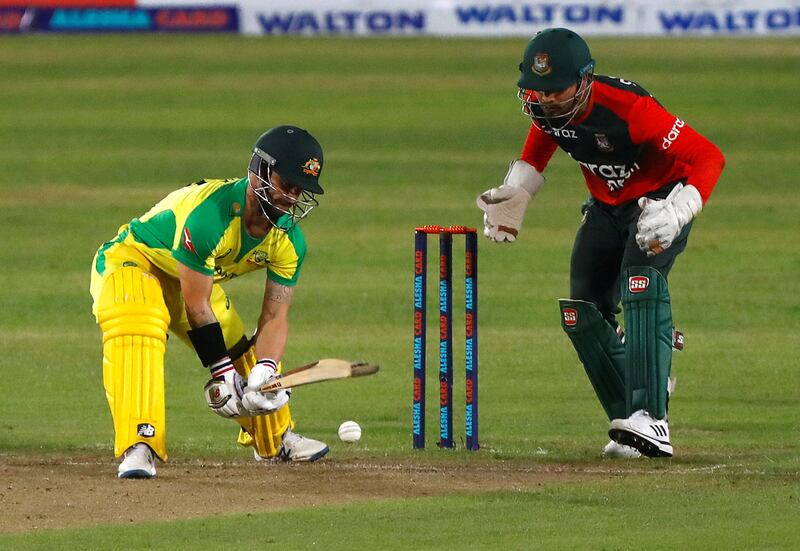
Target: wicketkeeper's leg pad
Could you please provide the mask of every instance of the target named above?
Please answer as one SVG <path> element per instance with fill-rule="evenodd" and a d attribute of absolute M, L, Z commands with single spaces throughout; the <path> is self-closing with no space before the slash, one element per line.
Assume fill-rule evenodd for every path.
<path fill-rule="evenodd" d="M 615 330 L 601 314 L 593 302 L 579 300 L 559 299 L 562 326 L 572 342 L 598 398 L 610 420 L 625 416 L 625 391 L 624 379 L 626 359 L 624 346 Z"/>
<path fill-rule="evenodd" d="M 276 456 L 281 448 L 282 438 L 287 430 L 294 427 L 289 406 L 287 403 L 285 406 L 270 414 L 253 417 L 241 417 L 235 419 L 241 426 L 238 438 L 238 443 L 243 446 L 253 447 L 262 458 L 271 458 Z M 252 345 L 247 351 L 234 361 L 234 365 L 241 376 L 246 377 L 257 361 Z M 281 372 L 282 367 L 279 363 L 277 372 Z"/>
<path fill-rule="evenodd" d="M 665 419 L 668 394 L 668 385 L 672 355 L 672 319 L 670 297 L 666 280 L 656 269 L 649 267 L 631 267 L 624 271 L 621 280 L 621 292 L 625 323 L 625 344 L 628 369 L 626 375 L 626 411 L 628 415 L 645 408 L 656 419 Z"/>
<path fill-rule="evenodd" d="M 148 444 L 162 461 L 167 459 L 165 439 L 164 356 L 170 319 L 157 278 L 138 267 L 123 267 L 105 276 L 97 307 L 98 321 L 103 334 L 103 374 L 106 397 L 111 411 L 115 430 L 114 453 L 118 458 L 129 447 L 138 442 Z"/>

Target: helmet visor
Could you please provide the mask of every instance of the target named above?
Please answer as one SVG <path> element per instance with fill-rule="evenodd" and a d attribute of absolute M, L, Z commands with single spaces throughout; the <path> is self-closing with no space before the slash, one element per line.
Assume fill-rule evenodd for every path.
<path fill-rule="evenodd" d="M 299 195 L 294 195 L 286 192 L 272 182 L 273 169 L 269 162 L 264 159 L 259 155 L 254 154 L 251 161 L 249 170 L 262 185 L 258 187 L 250 185 L 259 201 L 259 205 L 265 217 L 277 228 L 282 231 L 288 231 L 298 222 L 309 214 L 311 210 L 319 204 L 314 193 L 301 188 Z"/>
<path fill-rule="evenodd" d="M 572 122 L 588 103 L 591 93 L 592 74 L 585 74 L 578 80 L 574 95 L 555 101 L 542 101 L 536 91 L 523 88 L 519 88 L 517 96 L 522 102 L 522 112 L 530 117 L 534 125 L 548 133 L 562 129 Z"/>

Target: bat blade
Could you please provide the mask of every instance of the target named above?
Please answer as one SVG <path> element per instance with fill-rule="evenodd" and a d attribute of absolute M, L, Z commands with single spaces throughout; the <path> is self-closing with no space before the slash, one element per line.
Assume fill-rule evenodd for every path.
<path fill-rule="evenodd" d="M 370 375 L 378 372 L 380 366 L 364 362 L 352 362 L 340 359 L 327 358 L 319 360 L 310 364 L 293 369 L 278 376 L 273 380 L 261 387 L 259 391 L 263 393 L 310 384 L 333 380 Z"/>

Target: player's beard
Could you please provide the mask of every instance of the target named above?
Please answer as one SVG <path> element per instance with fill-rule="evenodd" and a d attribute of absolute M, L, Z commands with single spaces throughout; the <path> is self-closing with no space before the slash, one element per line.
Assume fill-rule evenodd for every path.
<path fill-rule="evenodd" d="M 518 94 L 518 98 L 523 101 L 523 112 L 530 117 L 533 123 L 542 130 L 549 133 L 562 129 L 584 113 L 590 99 L 592 91 L 592 75 L 586 75 L 579 81 L 575 94 L 565 101 L 545 103 L 531 100 L 532 91 L 521 89 Z"/>

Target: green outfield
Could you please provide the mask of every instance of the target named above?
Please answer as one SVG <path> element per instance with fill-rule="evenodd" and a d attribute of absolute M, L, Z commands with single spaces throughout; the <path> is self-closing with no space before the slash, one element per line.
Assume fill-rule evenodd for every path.
<path fill-rule="evenodd" d="M 638 81 L 672 111 L 721 146 L 728 166 L 670 277 L 675 323 L 686 335 L 686 349 L 674 358 L 677 390 L 669 405 L 674 459 L 619 462 L 600 459 L 608 424 L 559 321 L 557 299 L 567 295 L 570 248 L 586 192 L 576 164 L 558 152 L 547 171 L 548 182 L 528 212 L 520 239 L 511 246 L 480 241 L 480 452 L 436 449 L 435 383 L 429 379 L 429 449 L 419 453 L 410 448 L 413 227 L 422 224 L 481 224 L 474 196 L 501 181 L 529 127 L 516 97 L 517 64 L 526 40 L 386 40 L 151 36 L 0 37 L 0 234 L 2 238 L 0 453 L 0 549 L 103 548 L 189 549 L 224 543 L 276 549 L 526 549 L 797 549 L 800 502 L 800 197 L 798 193 L 800 40 L 590 39 L 598 72 Z M 377 377 L 307 386 L 292 397 L 298 431 L 331 444 L 325 465 L 258 465 L 233 442 L 232 424 L 208 412 L 201 392 L 206 376 L 192 352 L 173 341 L 167 351 L 168 463 L 154 481 L 118 481 L 112 453 L 112 425 L 102 386 L 100 335 L 90 312 L 89 265 L 97 246 L 171 190 L 203 177 L 243 177 L 253 142 L 263 130 L 284 122 L 306 127 L 320 139 L 326 155 L 321 205 L 303 224 L 310 249 L 294 302 L 286 363 L 293 367 L 321 357 L 363 358 L 383 366 Z M 231 464 L 248 490 L 242 500 L 228 479 L 202 479 L 223 494 L 187 515 L 177 499 L 142 519 L 124 515 L 127 506 L 146 507 L 150 490 L 182 492 L 182 482 Z M 242 316 L 255 323 L 264 280 L 251 275 L 226 286 Z M 365 434 L 356 446 L 339 443 L 335 429 L 347 418 L 360 422 Z M 97 518 L 67 513 L 89 486 L 98 495 Z M 456 339 L 456 398 L 462 403 L 463 351 Z M 329 474 L 342 492 L 317 498 L 305 478 L 334 493 Z M 463 438 L 463 406 L 454 415 L 459 446 Z M 285 476 L 299 484 L 276 492 L 271 484 Z M 454 328 L 463 327 L 456 284 Z M 434 340 L 429 343 L 429 366 L 437 363 Z"/>

